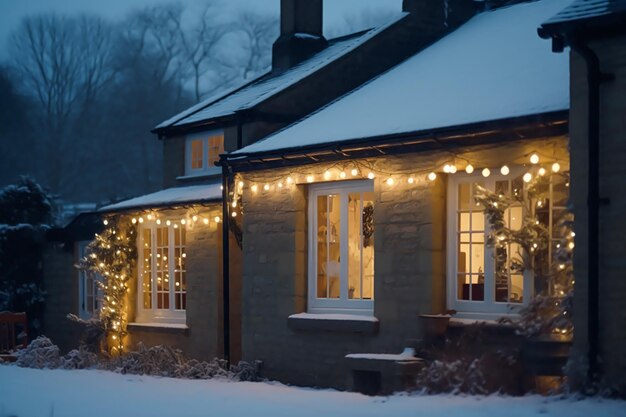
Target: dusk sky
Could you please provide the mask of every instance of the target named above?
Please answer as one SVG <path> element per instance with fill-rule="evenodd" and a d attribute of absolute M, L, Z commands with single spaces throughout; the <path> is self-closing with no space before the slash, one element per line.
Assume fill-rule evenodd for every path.
<path fill-rule="evenodd" d="M 0 57 L 5 55 L 7 37 L 25 15 L 52 11 L 71 14 L 83 12 L 97 13 L 107 18 L 114 19 L 122 18 L 127 12 L 155 3 L 167 3 L 167 0 L 44 0 L 0 0 Z M 346 17 L 352 15 L 357 16 L 364 11 L 370 10 L 391 11 L 401 11 L 402 0 L 326 0 L 324 4 L 325 10 L 325 30 L 331 28 L 336 35 L 344 23 Z M 216 0 L 225 8 L 230 8 L 234 10 L 247 8 L 263 12 L 278 14 L 280 1 L 276 0 Z M 191 5 L 197 4 L 203 0 L 180 0 L 184 3 Z"/>

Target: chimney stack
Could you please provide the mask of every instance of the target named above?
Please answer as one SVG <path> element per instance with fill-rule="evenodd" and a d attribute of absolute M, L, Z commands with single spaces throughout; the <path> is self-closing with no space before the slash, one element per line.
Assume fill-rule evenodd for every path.
<path fill-rule="evenodd" d="M 272 67 L 273 71 L 283 71 L 290 68 L 326 47 L 327 42 L 323 35 L 323 0 L 281 0 L 281 8 L 280 12 L 281 26 L 280 36 L 273 45 Z"/>
<path fill-rule="evenodd" d="M 402 8 L 404 12 L 408 12 L 417 19 L 419 19 L 420 25 L 424 25 L 425 29 L 429 27 L 436 29 L 445 29 L 452 30 L 464 23 L 476 13 L 478 9 L 478 3 L 474 0 L 403 0 Z"/>

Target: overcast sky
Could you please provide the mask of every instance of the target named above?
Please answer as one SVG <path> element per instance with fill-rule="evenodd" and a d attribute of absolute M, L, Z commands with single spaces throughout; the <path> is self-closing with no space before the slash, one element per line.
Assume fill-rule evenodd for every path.
<path fill-rule="evenodd" d="M 167 2 L 167 0 L 0 0 L 0 57 L 5 56 L 6 46 L 6 40 L 9 34 L 17 25 L 22 17 L 29 14 L 54 11 L 60 13 L 72 13 L 87 12 L 96 13 L 110 19 L 119 19 L 130 11 L 150 4 Z M 336 35 L 337 28 L 341 26 L 347 16 L 352 14 L 357 16 L 364 11 L 370 9 L 400 12 L 402 0 L 324 0 L 324 9 L 325 30 L 331 28 Z M 280 0 L 219 0 L 226 11 L 246 8 L 258 11 L 265 11 L 278 14 Z M 186 4 L 192 5 L 203 0 L 180 0 Z"/>

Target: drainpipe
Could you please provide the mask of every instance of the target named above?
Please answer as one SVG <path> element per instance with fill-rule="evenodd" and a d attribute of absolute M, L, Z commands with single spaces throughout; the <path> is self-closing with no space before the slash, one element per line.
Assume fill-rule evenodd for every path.
<path fill-rule="evenodd" d="M 222 245 L 223 283 L 223 348 L 224 358 L 230 366 L 230 291 L 229 268 L 229 206 L 228 202 L 229 190 L 229 178 L 228 165 L 222 161 Z"/>
<path fill-rule="evenodd" d="M 599 58 L 587 44 L 575 39 L 570 42 L 572 49 L 582 56 L 586 63 L 588 95 L 588 193 L 587 201 L 588 209 L 588 303 L 587 319 L 588 323 L 588 369 L 587 378 L 589 386 L 592 387 L 598 375 L 599 333 L 599 209 L 600 202 L 599 187 L 599 141 L 600 137 L 599 112 L 600 84 L 603 80 L 600 68 Z"/>

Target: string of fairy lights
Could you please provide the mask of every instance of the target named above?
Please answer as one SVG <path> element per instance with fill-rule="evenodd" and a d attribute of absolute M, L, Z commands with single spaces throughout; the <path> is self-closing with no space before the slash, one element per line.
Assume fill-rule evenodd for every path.
<path fill-rule="evenodd" d="M 399 185 L 412 186 L 422 185 L 435 182 L 441 173 L 446 174 L 457 174 L 462 170 L 467 174 L 474 174 L 478 171 L 485 178 L 498 174 L 504 176 L 511 175 L 512 167 L 520 164 L 514 162 L 496 167 L 479 166 L 479 163 L 474 164 L 467 159 L 456 156 L 452 160 L 437 169 L 426 169 L 402 172 L 387 172 L 374 166 L 360 161 L 351 161 L 347 163 L 337 163 L 329 167 L 322 173 L 318 173 L 296 170 L 276 178 L 269 179 L 265 176 L 256 178 L 252 176 L 245 181 L 238 173 L 235 182 L 235 190 L 229 194 L 230 216 L 238 217 L 238 209 L 241 205 L 241 199 L 244 189 L 249 189 L 252 195 L 257 195 L 273 192 L 282 192 L 298 185 L 324 182 L 367 179 L 371 180 L 380 179 L 384 186 L 391 188 Z M 549 173 L 559 173 L 562 169 L 563 160 L 553 157 L 545 157 L 536 152 L 531 152 L 522 156 L 528 161 L 521 164 L 528 168 L 521 178 L 526 183 L 530 183 L 536 175 L 543 176 Z M 541 165 L 542 159 L 548 162 Z M 518 162 L 522 157 L 513 160 Z"/>

